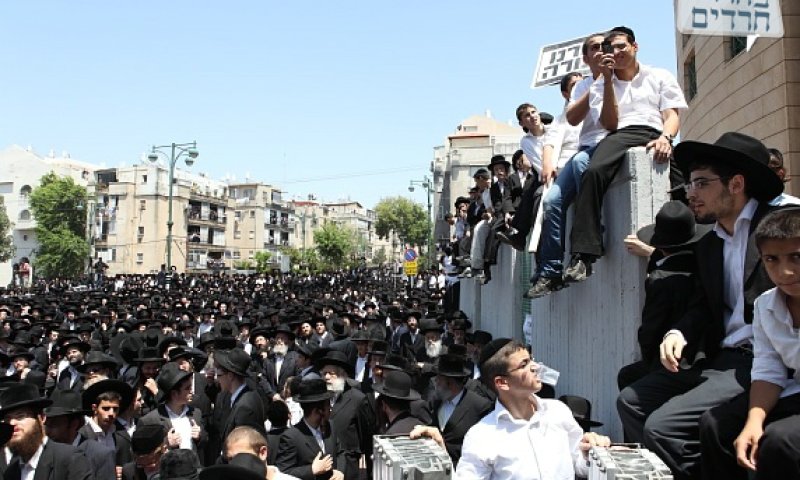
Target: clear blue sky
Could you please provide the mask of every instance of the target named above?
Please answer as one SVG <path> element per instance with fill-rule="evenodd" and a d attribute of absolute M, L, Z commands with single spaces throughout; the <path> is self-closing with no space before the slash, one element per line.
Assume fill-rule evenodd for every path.
<path fill-rule="evenodd" d="M 349 197 L 371 207 L 383 196 L 407 195 L 424 204 L 424 193 L 408 194 L 408 183 L 427 174 L 433 150 L 465 117 L 490 109 L 495 119 L 509 120 L 518 104 L 527 101 L 556 114 L 562 105 L 556 88 L 529 89 L 540 46 L 623 24 L 635 29 L 642 62 L 676 70 L 673 1 L 661 0 L 485 2 L 425 1 L 396 2 L 150 1 L 125 2 L 72 0 L 3 2 L 0 6 L 0 56 L 3 66 L 0 93 L 0 148 L 12 144 L 31 145 L 39 153 L 67 150 L 76 159 L 111 166 L 135 163 L 150 145 L 197 140 L 200 155 L 193 169 L 220 178 L 229 173 L 278 185 L 291 195 L 315 194 L 326 201 Z"/>

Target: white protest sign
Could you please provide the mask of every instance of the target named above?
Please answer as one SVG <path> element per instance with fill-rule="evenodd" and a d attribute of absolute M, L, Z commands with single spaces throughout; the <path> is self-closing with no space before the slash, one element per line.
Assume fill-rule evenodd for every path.
<path fill-rule="evenodd" d="M 581 48 L 586 37 L 583 37 L 549 45 L 543 46 L 540 52 L 535 72 L 531 84 L 531 88 L 536 88 L 560 83 L 562 77 L 569 73 L 577 71 L 584 75 L 588 75 L 590 71 L 587 65 L 583 62 Z"/>
<path fill-rule="evenodd" d="M 743 36 L 757 35 L 761 37 L 783 37 L 784 31 L 779 0 L 678 0 L 678 8 L 676 20 L 677 29 L 680 33 L 685 34 L 727 36 Z"/>

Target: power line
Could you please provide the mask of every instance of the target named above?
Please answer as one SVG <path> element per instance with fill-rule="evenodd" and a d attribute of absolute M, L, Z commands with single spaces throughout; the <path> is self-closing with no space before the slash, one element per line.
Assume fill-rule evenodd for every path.
<path fill-rule="evenodd" d="M 348 174 L 329 175 L 325 176 L 296 180 L 286 181 L 282 182 L 285 184 L 308 183 L 322 181 L 342 179 L 384 175 L 396 173 L 400 173 L 412 171 L 419 171 L 420 167 L 404 167 L 400 168 L 397 168 L 382 170 L 367 172 Z"/>

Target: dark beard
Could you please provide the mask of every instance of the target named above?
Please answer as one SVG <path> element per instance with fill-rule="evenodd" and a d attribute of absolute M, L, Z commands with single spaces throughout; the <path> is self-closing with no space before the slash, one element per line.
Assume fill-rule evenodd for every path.
<path fill-rule="evenodd" d="M 44 436 L 42 424 L 37 417 L 34 426 L 30 433 L 27 434 L 18 440 L 11 439 L 7 445 L 9 449 L 14 455 L 18 455 L 25 463 L 31 458 L 42 443 Z"/>

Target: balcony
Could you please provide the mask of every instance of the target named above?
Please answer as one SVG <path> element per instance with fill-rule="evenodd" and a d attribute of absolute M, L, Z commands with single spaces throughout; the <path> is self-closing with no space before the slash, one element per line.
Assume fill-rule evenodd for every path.
<path fill-rule="evenodd" d="M 227 205 L 227 201 L 228 199 L 227 195 L 221 194 L 213 195 L 213 192 L 209 191 L 204 191 L 196 187 L 192 187 L 190 191 L 190 200 L 194 200 L 207 202 L 212 203 L 219 205 Z"/>
<path fill-rule="evenodd" d="M 200 225 L 213 226 L 224 229 L 227 223 L 227 215 L 219 215 L 213 210 L 204 214 L 197 210 L 192 209 L 188 211 L 187 219 L 187 223 L 191 224 Z"/>

